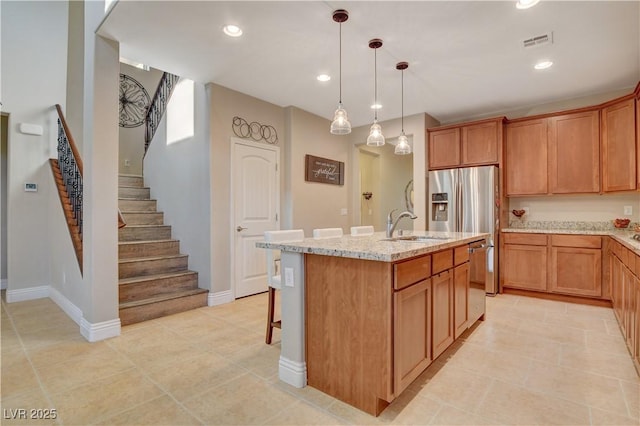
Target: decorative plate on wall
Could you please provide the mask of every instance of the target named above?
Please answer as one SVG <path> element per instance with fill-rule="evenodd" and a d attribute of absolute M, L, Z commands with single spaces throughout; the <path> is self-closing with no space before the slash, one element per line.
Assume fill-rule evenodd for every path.
<path fill-rule="evenodd" d="M 136 79 L 124 74 L 120 74 L 119 105 L 119 123 L 120 127 L 130 128 L 137 127 L 143 124 L 145 120 L 147 111 L 150 103 L 150 98 L 144 87 Z"/>

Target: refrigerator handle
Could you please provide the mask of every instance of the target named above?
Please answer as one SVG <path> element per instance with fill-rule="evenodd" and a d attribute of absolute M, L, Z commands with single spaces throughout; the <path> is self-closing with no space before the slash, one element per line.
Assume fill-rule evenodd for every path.
<path fill-rule="evenodd" d="M 457 226 L 456 232 L 462 232 L 463 228 L 464 209 L 463 200 L 463 183 L 460 175 L 460 171 L 458 171 L 457 189 L 457 203 L 458 207 L 457 212 L 457 221 L 456 228 Z"/>

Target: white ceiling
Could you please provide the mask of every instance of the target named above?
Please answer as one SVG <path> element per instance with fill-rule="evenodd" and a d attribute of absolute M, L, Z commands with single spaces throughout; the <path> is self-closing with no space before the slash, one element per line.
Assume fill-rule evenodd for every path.
<path fill-rule="evenodd" d="M 640 1 L 594 1 L 580 2 L 543 1 L 531 9 L 517 10 L 514 1 L 281 1 L 219 1 L 197 2 L 175 1 L 130 1 L 120 0 L 99 29 L 99 34 L 120 42 L 121 56 L 204 83 L 213 82 L 284 107 L 293 105 L 328 119 L 332 118 L 338 99 L 338 25 L 331 18 L 334 9 L 346 8 L 351 16 L 342 26 L 343 64 L 342 69 L 343 103 L 354 126 L 369 124 L 373 120 L 374 74 L 374 51 L 367 46 L 370 39 L 381 38 L 385 43 L 378 51 L 378 98 L 383 107 L 379 112 L 380 121 L 399 117 L 401 113 L 401 76 L 394 66 L 400 60 L 411 64 L 405 72 L 405 116 L 425 112 L 445 123 L 561 100 L 634 87 L 640 78 Z M 526 49 L 521 46 L 523 40 L 553 31 L 553 44 Z M 245 34 L 238 39 L 223 35 L 222 27 L 230 23 L 241 26 Z M 533 70 L 534 63 L 543 57 L 554 61 L 553 67 L 544 71 Z M 315 77 L 321 73 L 331 74 L 331 82 L 319 83 Z"/>

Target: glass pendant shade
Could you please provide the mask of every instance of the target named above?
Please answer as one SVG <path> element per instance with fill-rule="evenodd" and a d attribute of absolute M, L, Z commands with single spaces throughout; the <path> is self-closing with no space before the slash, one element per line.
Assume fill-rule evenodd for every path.
<path fill-rule="evenodd" d="M 330 132 L 331 134 L 342 135 L 349 134 L 351 131 L 351 125 L 348 119 L 346 110 L 343 108 L 341 103 L 340 103 L 334 114 L 334 118 L 331 124 Z"/>
<path fill-rule="evenodd" d="M 394 150 L 394 154 L 401 155 L 406 155 L 411 153 L 411 147 L 409 143 L 407 138 L 403 132 L 398 138 L 398 141 L 396 145 Z"/>
<path fill-rule="evenodd" d="M 381 126 L 375 120 L 370 129 L 370 133 L 367 139 L 367 146 L 381 146 L 385 144 L 385 139 L 382 133 Z"/>

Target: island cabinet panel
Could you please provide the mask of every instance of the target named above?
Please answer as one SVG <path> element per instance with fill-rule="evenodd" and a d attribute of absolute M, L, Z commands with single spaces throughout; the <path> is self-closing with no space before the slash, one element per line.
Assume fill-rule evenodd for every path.
<path fill-rule="evenodd" d="M 600 189 L 600 144 L 599 111 L 594 111 L 556 116 L 549 118 L 548 140 L 549 192 L 558 194 L 565 193 L 598 193 Z"/>
<path fill-rule="evenodd" d="M 453 308 L 454 326 L 454 338 L 456 339 L 468 328 L 469 314 L 469 300 L 468 300 L 470 281 L 470 266 L 468 262 L 460 265 L 454 268 L 454 304 Z"/>
<path fill-rule="evenodd" d="M 636 189 L 636 168 L 637 164 L 636 141 L 636 116 L 634 99 L 628 99 L 606 107 L 601 110 L 603 169 L 603 191 L 608 192 L 632 190 Z"/>
<path fill-rule="evenodd" d="M 485 164 L 499 163 L 499 147 L 502 141 L 502 124 L 497 121 L 491 121 L 462 127 L 461 140 L 461 162 L 466 166 Z"/>
<path fill-rule="evenodd" d="M 506 171 L 506 195 L 526 195 L 547 194 L 548 190 L 547 177 L 548 179 L 547 122 L 546 118 L 508 123 L 506 127 L 506 141 L 505 145 Z"/>
<path fill-rule="evenodd" d="M 503 286 L 508 287 L 528 290 L 541 291 L 547 291 L 547 246 L 511 244 L 505 244 L 503 255 L 504 262 L 503 281 Z"/>
<path fill-rule="evenodd" d="M 431 277 L 431 256 L 427 255 L 406 261 L 394 264 L 394 289 L 399 290 L 413 284 Z"/>
<path fill-rule="evenodd" d="M 399 395 L 431 362 L 431 308 L 432 298 L 431 279 L 426 279 L 410 287 L 394 293 L 394 368 L 395 396 Z"/>
<path fill-rule="evenodd" d="M 429 169 L 450 168 L 456 167 L 460 165 L 460 128 L 448 128 L 450 129 L 436 130 L 428 132 L 428 159 Z"/>
<path fill-rule="evenodd" d="M 305 315 L 307 379 L 309 385 L 373 415 L 378 415 L 393 398 L 393 338 L 392 331 L 393 279 L 392 264 L 384 262 L 329 256 L 306 254 L 305 259 Z"/>
<path fill-rule="evenodd" d="M 453 317 L 454 283 L 452 271 L 448 270 L 432 277 L 432 286 L 433 290 L 432 301 L 432 347 L 434 360 L 452 344 L 455 338 L 454 331 Z"/>

